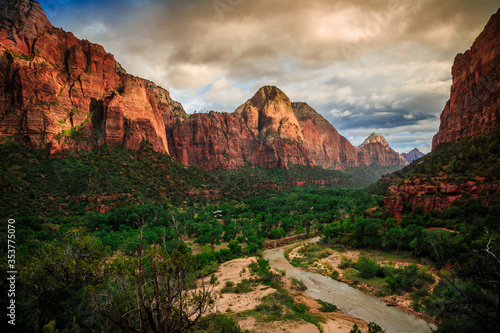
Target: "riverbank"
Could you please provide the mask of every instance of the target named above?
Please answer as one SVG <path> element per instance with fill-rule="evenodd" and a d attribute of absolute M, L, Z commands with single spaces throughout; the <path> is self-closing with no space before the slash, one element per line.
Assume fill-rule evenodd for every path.
<path fill-rule="evenodd" d="M 396 332 L 401 333 L 430 332 L 435 326 L 412 316 L 394 307 L 388 307 L 385 303 L 374 297 L 364 293 L 343 283 L 317 273 L 307 272 L 294 267 L 285 259 L 284 254 L 285 251 L 301 245 L 317 242 L 320 238 L 316 237 L 311 239 L 292 244 L 275 249 L 264 251 L 264 258 L 270 261 L 271 267 L 278 270 L 286 272 L 286 277 L 300 279 L 308 289 L 305 293 L 313 298 L 318 299 L 334 304 L 342 311 L 355 317 L 360 318 L 367 322 L 375 322 L 388 332 Z"/>
<path fill-rule="evenodd" d="M 305 271 L 316 273 L 333 278 L 338 281 L 343 282 L 359 290 L 378 298 L 389 306 L 395 307 L 413 316 L 417 317 L 433 324 L 437 324 L 437 320 L 426 312 L 415 310 L 414 304 L 415 300 L 415 296 L 410 292 L 394 292 L 390 290 L 388 285 L 383 277 L 375 277 L 367 279 L 361 278 L 358 270 L 353 267 L 361 256 L 368 257 L 381 265 L 391 265 L 395 268 L 407 267 L 413 264 L 431 276 L 434 282 L 430 282 L 423 288 L 431 292 L 439 281 L 439 277 L 436 273 L 435 269 L 432 269 L 428 263 L 416 259 L 404 253 L 395 254 L 368 250 L 350 250 L 343 248 L 333 248 L 316 244 L 310 244 L 308 245 L 298 245 L 289 250 L 285 251 L 285 258 L 294 266 Z"/>

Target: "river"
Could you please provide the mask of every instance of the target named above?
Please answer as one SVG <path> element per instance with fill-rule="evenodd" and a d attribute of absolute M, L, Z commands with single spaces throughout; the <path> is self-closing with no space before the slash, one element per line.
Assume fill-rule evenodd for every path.
<path fill-rule="evenodd" d="M 271 267 L 286 272 L 286 278 L 294 277 L 301 280 L 308 287 L 306 294 L 314 298 L 330 303 L 334 304 L 343 312 L 368 322 L 375 322 L 384 329 L 388 333 L 407 333 L 431 332 L 431 328 L 436 328 L 435 326 L 393 307 L 386 306 L 385 303 L 374 297 L 364 293 L 346 284 L 316 273 L 303 271 L 294 267 L 285 259 L 284 254 L 286 250 L 304 244 L 313 243 L 318 241 L 319 237 L 313 238 L 281 247 L 264 251 L 264 258 L 269 260 Z"/>

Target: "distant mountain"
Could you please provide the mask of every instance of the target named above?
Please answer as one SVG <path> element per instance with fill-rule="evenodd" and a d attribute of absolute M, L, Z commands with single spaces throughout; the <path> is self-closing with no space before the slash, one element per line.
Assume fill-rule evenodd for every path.
<path fill-rule="evenodd" d="M 1 0 L 0 5 L 0 108 L 0 137 L 11 137 L 34 148 L 46 148 L 53 154 L 76 150 L 87 150 L 104 145 L 119 146 L 136 150 L 146 141 L 154 150 L 171 156 L 184 165 L 218 169 L 237 168 L 247 165 L 269 168 L 286 168 L 290 165 L 320 166 L 341 169 L 375 164 L 381 166 L 406 165 L 406 161 L 389 147 L 385 140 L 371 139 L 359 147 L 355 147 L 334 128 L 326 119 L 305 103 L 292 103 L 278 87 L 266 86 L 258 90 L 254 96 L 232 113 L 210 112 L 206 114 L 187 115 L 181 104 L 171 98 L 169 92 L 152 82 L 128 74 L 102 46 L 78 39 L 73 34 L 52 26 L 38 3 L 30 0 Z"/>
<path fill-rule="evenodd" d="M 359 147 L 359 151 L 358 156 L 362 164 L 362 165 L 366 165 L 377 164 L 382 166 L 397 165 L 406 165 L 408 164 L 407 160 L 398 153 L 391 148 L 388 143 L 384 137 L 376 133 L 372 133 Z"/>
<path fill-rule="evenodd" d="M 426 155 L 422 153 L 416 148 L 414 148 L 414 149 L 407 153 L 400 154 L 410 163 Z"/>

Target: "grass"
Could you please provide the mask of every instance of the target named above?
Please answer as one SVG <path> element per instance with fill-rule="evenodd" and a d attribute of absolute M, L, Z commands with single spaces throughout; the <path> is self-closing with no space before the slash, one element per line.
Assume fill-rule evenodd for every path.
<path fill-rule="evenodd" d="M 226 281 L 225 287 L 221 288 L 221 293 L 235 293 L 237 294 L 246 293 L 250 292 L 254 290 L 251 286 L 251 282 L 247 279 L 243 279 L 241 282 L 235 285 L 232 281 Z"/>
<path fill-rule="evenodd" d="M 337 312 L 338 310 L 337 306 L 333 304 L 321 300 L 317 300 L 317 302 L 323 307 L 319 308 L 319 311 L 329 313 L 333 312 Z"/>
<path fill-rule="evenodd" d="M 265 322 L 284 321 L 290 320 L 297 321 L 304 321 L 312 324 L 318 327 L 318 329 L 322 332 L 321 323 L 325 323 L 325 319 L 320 315 L 316 314 L 312 314 L 308 312 L 309 308 L 305 305 L 301 303 L 295 303 L 288 293 L 284 289 L 280 288 L 275 292 L 270 294 L 262 298 L 262 302 L 254 309 L 245 311 L 239 314 L 244 317 L 251 316 L 257 318 L 257 320 Z"/>
<path fill-rule="evenodd" d="M 313 267 L 315 263 L 320 260 L 328 257 L 335 252 L 331 249 L 326 247 L 315 243 L 316 244 L 308 244 L 301 247 L 297 252 L 302 256 L 298 257 L 294 257 L 290 262 L 294 267 L 307 268 Z M 289 251 L 286 255 L 287 260 L 288 259 Z"/>

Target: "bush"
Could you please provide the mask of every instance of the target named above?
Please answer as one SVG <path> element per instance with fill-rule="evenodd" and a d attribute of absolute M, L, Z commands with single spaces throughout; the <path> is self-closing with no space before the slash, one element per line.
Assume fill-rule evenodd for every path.
<path fill-rule="evenodd" d="M 297 290 L 300 291 L 304 291 L 308 289 L 302 281 L 296 278 L 292 277 L 293 278 L 290 278 L 292 285 L 291 289 Z"/>
<path fill-rule="evenodd" d="M 353 267 L 355 266 L 354 262 L 350 259 L 342 257 L 341 262 L 338 266 L 339 269 L 344 269 L 348 268 Z"/>
<path fill-rule="evenodd" d="M 318 303 L 323 306 L 319 309 L 322 312 L 334 312 L 338 311 L 338 309 L 336 305 L 327 302 L 321 301 L 323 300 L 318 300 Z"/>
<path fill-rule="evenodd" d="M 376 263 L 376 261 L 368 257 L 364 256 L 360 256 L 356 264 L 356 268 L 359 270 L 359 276 L 363 278 L 369 279 L 374 277 L 382 271 L 382 269 L 380 265 Z"/>

